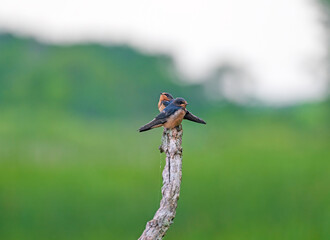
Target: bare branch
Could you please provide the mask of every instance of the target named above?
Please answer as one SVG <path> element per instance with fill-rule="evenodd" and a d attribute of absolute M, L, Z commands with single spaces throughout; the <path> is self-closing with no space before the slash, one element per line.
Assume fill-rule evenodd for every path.
<path fill-rule="evenodd" d="M 163 133 L 162 140 L 162 144 L 159 148 L 161 152 L 166 152 L 166 164 L 164 168 L 162 176 L 163 178 L 162 197 L 159 208 L 155 214 L 152 220 L 148 222 L 144 231 L 139 240 L 159 240 L 163 238 L 175 218 L 178 199 L 179 199 L 182 174 L 182 137 L 183 133 L 181 125 L 175 129 L 165 129 Z"/>

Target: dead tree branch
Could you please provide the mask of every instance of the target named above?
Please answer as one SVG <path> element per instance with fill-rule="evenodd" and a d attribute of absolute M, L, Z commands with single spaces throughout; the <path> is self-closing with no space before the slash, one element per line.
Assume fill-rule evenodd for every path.
<path fill-rule="evenodd" d="M 161 146 L 159 147 L 160 151 L 166 153 L 166 164 L 163 171 L 162 175 L 163 181 L 162 193 L 162 197 L 159 208 L 155 214 L 152 220 L 148 222 L 144 231 L 139 240 L 161 240 L 164 236 L 175 218 L 178 199 L 179 199 L 182 174 L 182 137 L 183 133 L 181 125 L 179 127 L 172 129 L 165 129 L 163 133 Z"/>

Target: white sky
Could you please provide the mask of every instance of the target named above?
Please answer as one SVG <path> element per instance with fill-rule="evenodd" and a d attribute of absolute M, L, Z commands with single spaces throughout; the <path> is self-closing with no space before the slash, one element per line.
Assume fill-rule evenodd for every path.
<path fill-rule="evenodd" d="M 249 93 L 254 97 L 271 104 L 290 104 L 298 101 L 317 100 L 326 94 L 325 86 L 322 80 L 325 75 L 326 68 L 323 62 L 326 55 L 325 32 L 320 22 L 321 16 L 317 8 L 312 0 L 170 0 L 163 1 L 157 0 L 141 0 L 137 1 L 121 0 L 116 1 L 106 0 L 55 0 L 0 0 L 0 29 L 34 36 L 44 41 L 59 42 L 96 41 L 106 43 L 127 43 L 148 52 L 164 52 L 172 55 L 180 72 L 192 81 L 197 81 L 211 74 L 212 70 L 223 63 L 229 62 L 243 68 L 255 84 L 250 86 Z M 222 84 L 225 88 L 225 95 L 233 99 L 239 98 L 237 91 L 233 91 L 233 84 Z"/>

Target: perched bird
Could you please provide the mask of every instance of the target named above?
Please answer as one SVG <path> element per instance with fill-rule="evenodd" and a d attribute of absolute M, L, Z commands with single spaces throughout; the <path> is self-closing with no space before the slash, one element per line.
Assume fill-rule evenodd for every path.
<path fill-rule="evenodd" d="M 155 117 L 152 121 L 143 126 L 139 129 L 139 132 L 147 131 L 151 129 L 163 126 L 164 127 L 170 129 L 174 128 L 180 125 L 187 111 L 186 108 L 187 104 L 188 104 L 186 100 L 182 98 L 176 98 L 168 104 L 168 106 L 162 110 L 160 114 Z"/>
<path fill-rule="evenodd" d="M 158 108 L 160 112 L 163 111 L 166 106 L 168 106 L 171 101 L 173 101 L 174 98 L 173 97 L 171 94 L 164 92 L 159 94 L 161 95 L 160 96 L 158 104 Z"/>
<path fill-rule="evenodd" d="M 168 93 L 164 92 L 160 94 L 160 96 L 158 104 L 158 108 L 160 112 L 164 110 L 173 100 L 174 99 L 172 95 Z M 191 113 L 187 110 L 186 114 L 184 117 L 184 119 L 192 121 L 197 123 L 206 124 L 206 122 L 200 118 L 199 118 Z"/>

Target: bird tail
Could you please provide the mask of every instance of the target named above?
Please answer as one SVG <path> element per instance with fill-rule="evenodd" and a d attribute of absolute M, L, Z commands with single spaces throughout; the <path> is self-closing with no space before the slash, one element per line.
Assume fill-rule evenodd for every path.
<path fill-rule="evenodd" d="M 187 110 L 186 116 L 185 114 L 184 119 L 186 119 L 197 123 L 206 124 L 206 122 L 200 118 L 194 115 L 188 111 Z"/>
<path fill-rule="evenodd" d="M 139 132 L 142 132 L 150 130 L 154 128 L 156 128 L 161 126 L 167 121 L 163 119 L 155 119 L 157 118 L 153 119 L 152 121 L 141 127 L 140 126 Z"/>

